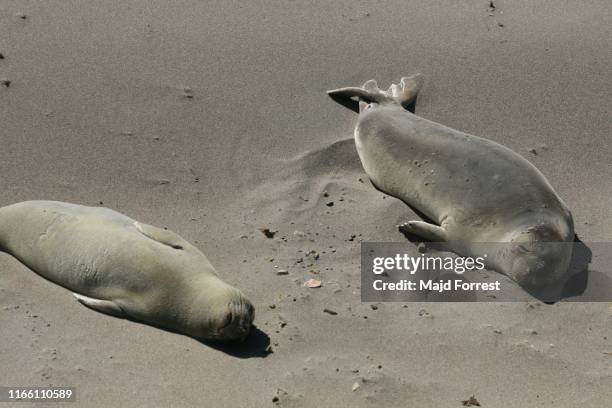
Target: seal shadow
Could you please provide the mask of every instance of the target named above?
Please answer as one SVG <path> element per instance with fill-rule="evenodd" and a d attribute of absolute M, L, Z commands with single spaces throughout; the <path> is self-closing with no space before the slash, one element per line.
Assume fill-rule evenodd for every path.
<path fill-rule="evenodd" d="M 561 298 L 573 297 L 582 295 L 585 291 L 587 289 L 589 277 L 589 266 L 592 260 L 592 250 L 575 234 L 573 252 L 568 271 L 568 277 L 562 289 Z"/>
<path fill-rule="evenodd" d="M 222 352 L 231 356 L 243 359 L 250 358 L 264 358 L 271 354 L 270 347 L 270 337 L 264 332 L 255 326 L 252 326 L 249 333 L 245 339 L 226 342 L 219 342 L 212 340 L 207 341 L 198 339 L 173 330 L 158 326 L 133 320 L 128 318 L 127 320 L 142 324 L 146 324 L 161 330 L 172 333 L 189 337 L 203 345 Z"/>
<path fill-rule="evenodd" d="M 199 341 L 203 344 L 232 356 L 243 359 L 250 358 L 265 358 L 272 353 L 270 346 L 270 337 L 264 332 L 255 326 L 252 326 L 248 336 L 244 340 L 224 343 L 212 342 L 207 342 Z"/>
<path fill-rule="evenodd" d="M 231 356 L 243 359 L 250 358 L 264 358 L 271 354 L 270 347 L 270 337 L 264 332 L 252 324 L 248 336 L 242 340 L 237 340 L 226 342 L 222 342 L 211 340 L 201 340 L 170 329 L 152 324 L 134 320 L 128 317 L 127 320 L 137 323 L 148 325 L 164 331 L 188 337 L 204 346 L 206 346 L 222 352 Z"/>

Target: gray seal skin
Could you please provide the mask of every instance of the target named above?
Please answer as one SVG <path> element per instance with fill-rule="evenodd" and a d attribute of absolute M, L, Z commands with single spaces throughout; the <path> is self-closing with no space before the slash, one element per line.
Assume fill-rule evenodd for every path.
<path fill-rule="evenodd" d="M 357 150 L 365 171 L 378 189 L 403 201 L 430 221 L 410 221 L 399 226 L 400 231 L 418 236 L 434 242 L 444 242 L 452 251 L 467 256 L 480 253 L 484 246 L 478 243 L 503 243 L 492 256 L 488 253 L 487 266 L 507 275 L 522 286 L 540 288 L 558 281 L 567 273 L 571 257 L 574 229 L 571 213 L 539 170 L 520 155 L 497 143 L 453 129 L 414 115 L 417 96 L 422 84 L 422 76 L 418 74 L 409 77 L 404 77 L 399 84 L 393 84 L 388 91 L 381 91 L 373 80 L 360 87 L 343 88 L 327 92 L 335 101 L 359 113 L 354 133 Z"/>
<path fill-rule="evenodd" d="M 120 317 L 126 317 L 188 335 L 199 340 L 215 340 L 222 341 L 242 339 L 247 336 L 254 317 L 254 308 L 246 297 L 237 289 L 222 281 L 204 254 L 195 247 L 173 232 L 140 223 L 111 209 L 50 201 L 28 201 L 0 208 L 0 249 L 13 255 L 38 274 L 72 291 L 80 302 L 95 310 Z"/>

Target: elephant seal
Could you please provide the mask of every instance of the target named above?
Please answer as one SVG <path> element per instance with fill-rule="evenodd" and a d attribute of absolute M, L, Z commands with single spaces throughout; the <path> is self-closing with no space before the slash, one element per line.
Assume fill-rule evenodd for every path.
<path fill-rule="evenodd" d="M 92 207 L 53 201 L 27 201 L 0 208 L 0 249 L 12 255 L 40 275 L 72 291 L 81 303 L 100 312 L 139 321 L 188 335 L 199 340 L 213 340 L 224 341 L 246 338 L 254 317 L 254 308 L 246 297 L 237 289 L 222 281 L 205 255 L 195 247 L 173 232 L 140 223 L 122 214 L 106 208 Z"/>
<path fill-rule="evenodd" d="M 402 78 L 399 84 L 392 84 L 388 91 L 381 91 L 374 80 L 367 81 L 362 87 L 343 88 L 327 92 L 331 98 L 359 114 L 354 134 L 356 146 L 362 165 L 375 187 L 387 194 L 400 199 L 430 221 L 410 221 L 398 227 L 402 232 L 415 235 L 434 242 L 443 242 L 454 252 L 467 256 L 479 253 L 483 246 L 477 243 L 503 243 L 487 261 L 486 266 L 505 274 L 524 287 L 541 288 L 560 280 L 566 273 L 570 262 L 574 232 L 572 216 L 568 208 L 537 168 L 513 151 L 492 141 L 458 131 L 417 116 L 414 112 L 417 96 L 422 84 L 422 74 Z"/>

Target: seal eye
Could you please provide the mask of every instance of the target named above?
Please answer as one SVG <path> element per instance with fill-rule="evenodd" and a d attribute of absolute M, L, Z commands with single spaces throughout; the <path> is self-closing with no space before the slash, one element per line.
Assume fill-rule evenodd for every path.
<path fill-rule="evenodd" d="M 227 328 L 225 327 L 229 326 L 232 321 L 233 313 L 230 311 L 229 310 L 223 319 L 221 324 L 220 329 Z"/>

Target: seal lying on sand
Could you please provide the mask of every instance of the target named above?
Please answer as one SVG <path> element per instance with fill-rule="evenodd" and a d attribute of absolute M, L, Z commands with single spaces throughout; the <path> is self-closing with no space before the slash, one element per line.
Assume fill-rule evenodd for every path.
<path fill-rule="evenodd" d="M 432 221 L 410 221 L 400 226 L 400 230 L 436 242 L 446 242 L 451 251 L 467 256 L 478 253 L 480 243 L 508 243 L 487 259 L 488 267 L 504 273 L 521 285 L 528 287 L 542 287 L 558 280 L 567 272 L 571 256 L 574 231 L 571 213 L 541 173 L 528 161 L 513 151 L 492 141 L 464 133 L 413 115 L 418 92 L 422 83 L 422 76 L 418 74 L 410 77 L 404 77 L 398 85 L 393 84 L 388 91 L 381 91 L 373 80 L 360 87 L 343 88 L 327 92 L 336 101 L 360 114 L 354 134 L 356 145 L 363 167 L 375 186 L 385 193 L 400 199 Z"/>
<path fill-rule="evenodd" d="M 138 222 L 110 209 L 50 201 L 28 201 L 0 208 L 0 249 L 11 254 L 40 275 L 74 292 L 80 302 L 93 309 L 120 317 L 126 317 L 186 334 L 200 340 L 232 340 L 246 337 L 254 317 L 254 308 L 240 291 L 222 281 L 204 254 L 175 233 Z"/>

